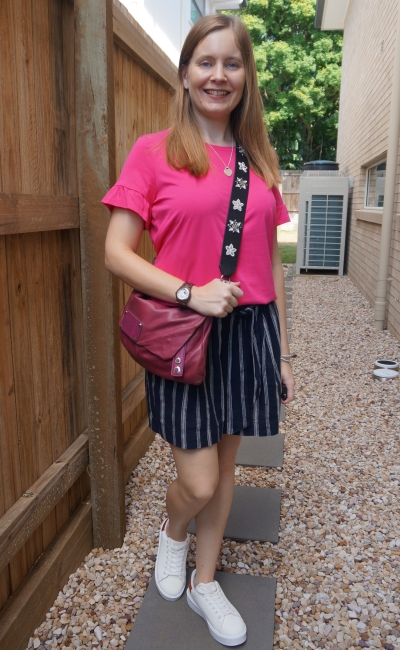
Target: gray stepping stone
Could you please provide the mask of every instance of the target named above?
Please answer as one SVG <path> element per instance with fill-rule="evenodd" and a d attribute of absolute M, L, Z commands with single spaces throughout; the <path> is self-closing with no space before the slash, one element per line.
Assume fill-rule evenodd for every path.
<path fill-rule="evenodd" d="M 224 533 L 224 538 L 229 538 L 238 541 L 267 541 L 273 543 L 278 543 L 279 531 L 281 492 L 279 489 L 273 489 L 243 486 L 235 486 L 232 506 Z M 188 529 L 188 533 L 195 534 L 195 519 L 190 522 Z"/>
<path fill-rule="evenodd" d="M 278 435 L 264 437 L 242 436 L 241 442 L 236 459 L 236 464 L 239 465 L 253 467 L 266 467 L 271 468 L 282 467 L 283 463 L 284 449 L 284 434 L 276 434 Z"/>
<path fill-rule="evenodd" d="M 178 601 L 168 602 L 159 595 L 153 576 L 135 622 L 125 646 L 125 650 L 220 650 L 224 647 L 212 638 L 204 620 L 189 608 L 186 599 L 186 591 Z M 247 641 L 239 647 L 248 650 L 273 650 L 274 616 L 274 608 L 276 585 L 276 579 L 218 572 L 215 576 L 227 597 L 242 615 L 247 627 Z M 188 570 L 187 575 L 188 582 L 191 570 Z"/>
<path fill-rule="evenodd" d="M 279 421 L 281 422 L 285 422 L 286 418 L 286 409 L 284 404 L 281 404 L 280 409 L 280 414 Z"/>

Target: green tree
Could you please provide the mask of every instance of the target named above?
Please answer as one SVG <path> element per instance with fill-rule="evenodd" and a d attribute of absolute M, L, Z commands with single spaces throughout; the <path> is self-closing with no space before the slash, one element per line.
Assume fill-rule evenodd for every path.
<path fill-rule="evenodd" d="M 304 162 L 316 159 L 335 160 L 341 71 L 342 47 L 343 38 L 341 32 L 323 32 L 314 28 L 316 0 L 249 0 L 247 8 L 241 10 L 241 18 L 249 30 L 252 39 L 257 68 L 259 87 L 264 101 L 266 121 L 272 142 L 278 152 L 282 169 L 301 168 Z"/>

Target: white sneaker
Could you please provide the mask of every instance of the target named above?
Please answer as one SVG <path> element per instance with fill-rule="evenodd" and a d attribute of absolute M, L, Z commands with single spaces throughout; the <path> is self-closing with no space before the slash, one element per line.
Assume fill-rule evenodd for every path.
<path fill-rule="evenodd" d="M 217 581 L 209 583 L 200 583 L 195 587 L 195 577 L 196 571 L 193 571 L 187 591 L 187 601 L 189 606 L 206 621 L 210 633 L 214 639 L 223 645 L 228 646 L 234 646 L 239 645 L 245 642 L 247 637 L 247 628 L 242 618 L 239 613 L 228 600 Z"/>
<path fill-rule="evenodd" d="M 158 591 L 163 598 L 169 601 L 175 601 L 182 595 L 186 585 L 186 561 L 189 543 L 189 535 L 184 542 L 178 542 L 168 537 L 166 531 L 168 519 L 165 519 L 160 528 L 159 541 L 159 545 L 155 569 L 155 580 Z"/>

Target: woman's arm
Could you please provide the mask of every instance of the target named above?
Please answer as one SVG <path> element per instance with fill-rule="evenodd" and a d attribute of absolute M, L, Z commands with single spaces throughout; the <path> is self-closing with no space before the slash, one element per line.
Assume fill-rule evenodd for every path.
<path fill-rule="evenodd" d="M 143 219 L 137 214 L 127 209 L 114 208 L 111 218 L 105 245 L 105 264 L 107 269 L 128 284 L 136 289 L 153 297 L 173 303 L 176 302 L 176 291 L 188 278 L 177 278 L 156 267 L 136 254 L 144 227 Z M 188 304 L 190 308 L 204 315 L 224 317 L 236 307 L 238 303 L 237 299 L 243 295 L 238 283 L 223 283 L 216 279 L 201 287 L 192 287 L 192 296 Z"/>
<path fill-rule="evenodd" d="M 281 354 L 286 355 L 290 354 L 287 333 L 286 299 L 285 292 L 285 287 L 284 274 L 279 251 L 277 237 L 277 231 L 275 228 L 275 233 L 272 264 L 272 267 L 275 289 L 277 296 L 276 304 L 278 309 L 280 325 L 281 347 Z M 293 400 L 294 394 L 294 379 L 291 366 L 288 362 L 281 361 L 281 375 L 282 381 L 287 386 L 288 394 L 287 398 L 283 403 L 288 403 Z"/>

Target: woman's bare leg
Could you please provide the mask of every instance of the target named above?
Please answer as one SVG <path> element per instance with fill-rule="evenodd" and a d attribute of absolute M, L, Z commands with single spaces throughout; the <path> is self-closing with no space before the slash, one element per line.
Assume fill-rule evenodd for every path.
<path fill-rule="evenodd" d="M 174 458 L 178 476 L 170 485 L 167 491 L 166 503 L 169 520 L 167 535 L 176 541 L 185 541 L 187 534 L 187 527 L 192 518 L 196 516 L 212 498 L 217 487 L 219 478 L 219 455 L 217 445 L 195 450 L 186 450 L 170 445 Z"/>
<path fill-rule="evenodd" d="M 219 479 L 217 487 L 212 497 L 196 516 L 196 584 L 209 582 L 213 581 L 224 531 L 231 507 L 234 487 L 234 475 L 236 455 L 241 439 L 239 435 L 223 435 L 222 440 L 216 445 L 218 449 L 218 459 Z"/>

